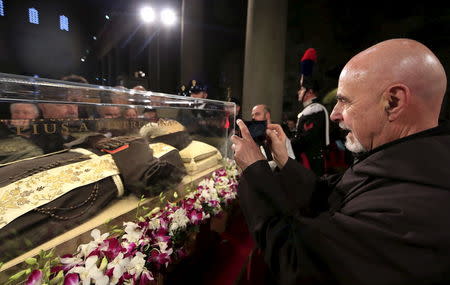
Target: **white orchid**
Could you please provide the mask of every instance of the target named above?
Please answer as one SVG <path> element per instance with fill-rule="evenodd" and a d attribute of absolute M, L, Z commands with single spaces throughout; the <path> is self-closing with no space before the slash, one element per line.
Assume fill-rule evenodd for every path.
<path fill-rule="evenodd" d="M 200 182 L 198 186 L 201 187 L 206 188 L 204 189 L 209 189 L 214 188 L 214 180 L 212 179 L 204 179 L 204 180 Z"/>
<path fill-rule="evenodd" d="M 200 198 L 202 198 L 207 202 L 213 200 L 219 200 L 218 194 L 216 189 L 214 188 L 210 188 L 201 192 Z"/>
<path fill-rule="evenodd" d="M 81 282 L 83 285 L 87 285 L 91 284 L 92 279 L 96 285 L 109 285 L 109 280 L 108 276 L 104 275 L 102 271 L 100 271 L 96 264 L 98 260 L 98 256 L 92 256 L 87 258 L 85 262 L 84 266 L 78 266 L 71 269 L 68 273 L 77 273 L 80 277 Z"/>
<path fill-rule="evenodd" d="M 170 225 L 169 230 L 172 232 L 180 228 L 185 228 L 189 222 L 189 218 L 187 217 L 186 212 L 183 208 L 179 208 L 173 213 L 169 215 L 169 218 L 173 219 Z"/>
<path fill-rule="evenodd" d="M 137 252 L 136 254 L 131 260 L 128 265 L 127 270 L 131 275 L 139 276 L 144 270 L 145 268 L 145 259 L 146 255 L 141 252 Z"/>
<path fill-rule="evenodd" d="M 101 244 L 109 235 L 109 233 L 104 233 L 102 236 L 101 233 L 98 229 L 94 229 L 91 233 L 91 238 L 95 239 L 87 244 L 83 244 L 79 246 L 77 250 L 80 253 L 76 256 L 79 257 L 84 257 L 88 256 L 91 252 L 97 248 L 99 244 Z"/>
<path fill-rule="evenodd" d="M 113 269 L 113 274 L 111 280 L 111 284 L 117 284 L 120 278 L 123 274 L 123 273 L 127 271 L 126 269 L 130 262 L 130 258 L 124 258 L 123 253 L 119 253 L 114 260 L 113 260 L 107 265 L 107 269 Z"/>
<path fill-rule="evenodd" d="M 125 228 L 125 230 L 124 228 L 125 233 L 123 236 L 124 239 L 131 243 L 131 242 L 138 243 L 139 239 L 142 237 L 143 231 L 139 226 L 138 224 L 131 222 L 125 222 L 124 224 Z"/>
<path fill-rule="evenodd" d="M 160 219 L 158 218 L 154 218 L 156 219 L 153 219 L 149 221 L 149 225 L 148 225 L 150 230 L 155 230 L 160 228 L 161 226 Z"/>
<path fill-rule="evenodd" d="M 198 200 L 196 200 L 193 205 L 194 209 L 198 210 L 202 210 L 203 208 L 200 201 Z"/>

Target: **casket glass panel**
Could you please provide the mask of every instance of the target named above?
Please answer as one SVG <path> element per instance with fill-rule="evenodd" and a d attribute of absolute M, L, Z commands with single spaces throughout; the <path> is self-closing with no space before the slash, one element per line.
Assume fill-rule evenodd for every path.
<path fill-rule="evenodd" d="M 140 91 L 4 74 L 0 74 L 0 106 L 1 110 L 0 127 L 0 216 L 1 262 L 5 262 L 75 226 L 81 224 L 118 199 L 130 195 L 150 197 L 157 196 L 186 182 L 187 178 L 216 169 L 221 165 L 223 159 L 231 156 L 229 137 L 234 132 L 235 116 L 235 104 L 145 91 Z"/>

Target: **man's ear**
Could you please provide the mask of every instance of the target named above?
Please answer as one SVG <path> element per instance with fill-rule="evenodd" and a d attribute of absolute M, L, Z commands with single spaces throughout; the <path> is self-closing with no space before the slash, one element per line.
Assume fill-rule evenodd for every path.
<path fill-rule="evenodd" d="M 406 108 L 409 104 L 411 94 L 409 89 L 406 85 L 400 84 L 395 85 L 391 86 L 385 91 L 383 95 L 385 110 L 388 116 L 389 121 L 391 122 L 396 120 Z"/>

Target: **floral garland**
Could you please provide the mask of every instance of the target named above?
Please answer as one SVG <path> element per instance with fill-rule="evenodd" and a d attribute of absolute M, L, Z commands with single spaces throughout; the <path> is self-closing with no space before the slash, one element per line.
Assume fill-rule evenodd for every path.
<path fill-rule="evenodd" d="M 8 283 L 17 283 L 21 278 L 26 285 L 49 284 L 62 284 L 66 285 L 79 284 L 151 284 L 155 279 L 155 275 L 186 255 L 185 247 L 189 234 L 198 231 L 199 224 L 212 216 L 217 215 L 237 197 L 237 178 L 238 172 L 235 164 L 232 160 L 227 160 L 224 168 L 218 170 L 213 173 L 211 178 L 203 179 L 196 188 L 177 203 L 169 203 L 162 209 L 156 208 L 134 222 L 126 222 L 123 229 L 116 229 L 112 231 L 119 234 L 115 236 L 108 233 L 101 234 L 98 229 L 92 230 L 91 235 L 93 240 L 86 244 L 79 245 L 76 253 L 54 258 L 52 252 L 48 253 L 42 252 L 38 258 L 28 258 L 26 261 L 31 267 L 10 277 Z"/>

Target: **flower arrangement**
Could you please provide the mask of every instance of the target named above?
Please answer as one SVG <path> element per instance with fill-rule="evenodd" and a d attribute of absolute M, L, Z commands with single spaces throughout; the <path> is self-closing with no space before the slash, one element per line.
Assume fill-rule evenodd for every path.
<path fill-rule="evenodd" d="M 8 283 L 24 283 L 28 285 L 45 284 L 62 284 L 66 285 L 79 284 L 154 284 L 155 275 L 165 270 L 170 265 L 186 256 L 186 242 L 190 233 L 198 231 L 199 224 L 211 217 L 217 215 L 236 198 L 237 190 L 237 176 L 238 172 L 235 163 L 228 160 L 223 168 L 214 172 L 210 178 L 204 179 L 178 203 L 169 203 L 162 209 L 156 208 L 142 216 L 139 216 L 137 221 L 123 223 L 123 229 L 113 229 L 112 233 L 101 233 L 97 228 L 91 231 L 92 240 L 86 244 L 79 245 L 76 253 L 54 258 L 52 252 L 43 252 L 36 258 L 30 258 L 25 261 L 31 266 L 10 277 Z"/>

